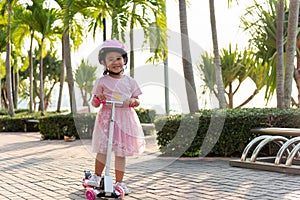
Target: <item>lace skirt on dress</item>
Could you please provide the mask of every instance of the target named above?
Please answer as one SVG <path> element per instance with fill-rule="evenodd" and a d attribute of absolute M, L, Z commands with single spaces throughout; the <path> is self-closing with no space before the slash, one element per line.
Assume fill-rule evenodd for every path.
<path fill-rule="evenodd" d="M 138 117 L 134 109 L 132 108 L 116 107 L 115 112 L 114 132 L 113 134 L 112 149 L 116 156 L 124 157 L 129 156 L 133 156 L 142 153 L 145 149 L 145 143 L 144 134 Z M 93 134 L 92 143 L 92 151 L 95 153 L 101 153 L 106 154 L 107 150 L 108 139 L 110 123 L 111 113 L 111 106 L 105 104 L 100 110 L 96 118 Z"/>

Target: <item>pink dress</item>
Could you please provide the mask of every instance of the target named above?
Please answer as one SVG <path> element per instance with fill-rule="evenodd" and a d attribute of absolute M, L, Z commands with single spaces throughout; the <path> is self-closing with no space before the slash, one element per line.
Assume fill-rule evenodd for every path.
<path fill-rule="evenodd" d="M 121 105 L 123 106 L 116 106 L 115 113 L 115 118 L 113 142 L 113 146 L 112 148 L 116 156 L 124 157 L 127 156 L 133 156 L 139 154 L 143 152 L 145 148 L 145 144 L 144 135 L 139 119 L 134 109 L 130 107 Z M 92 91 L 93 95 L 105 94 L 106 99 L 111 100 L 123 101 L 132 97 L 138 96 L 142 93 L 136 81 L 132 78 L 128 76 L 124 75 L 120 79 L 111 77 L 108 75 L 106 75 L 96 80 L 95 84 Z M 100 109 L 97 115 L 94 128 L 92 140 L 92 151 L 95 153 L 101 153 L 106 154 L 107 150 L 108 137 L 109 131 L 109 127 L 111 112 L 111 105 L 101 105 Z"/>

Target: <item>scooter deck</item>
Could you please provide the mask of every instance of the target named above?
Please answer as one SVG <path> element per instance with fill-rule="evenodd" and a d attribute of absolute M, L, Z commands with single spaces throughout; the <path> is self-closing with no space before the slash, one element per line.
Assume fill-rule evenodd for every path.
<path fill-rule="evenodd" d="M 104 187 L 104 177 L 102 177 L 100 183 L 99 187 L 90 186 L 86 183 L 88 179 L 87 175 L 89 175 L 89 171 L 85 171 L 85 176 L 84 176 L 82 185 L 86 191 L 85 190 L 86 198 L 89 200 L 95 200 L 96 198 L 105 199 L 124 199 L 125 193 L 125 191 L 119 186 L 114 186 L 113 192 L 109 193 L 105 192 Z"/>

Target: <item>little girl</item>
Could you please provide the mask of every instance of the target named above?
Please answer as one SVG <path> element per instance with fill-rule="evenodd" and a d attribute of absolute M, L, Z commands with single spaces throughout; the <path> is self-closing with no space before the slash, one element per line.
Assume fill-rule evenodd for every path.
<path fill-rule="evenodd" d="M 94 96 L 93 106 L 98 107 L 101 105 L 99 112 L 96 118 L 92 140 L 92 152 L 97 153 L 95 163 L 95 174 L 91 177 L 87 183 L 88 185 L 95 186 L 99 185 L 100 179 L 101 176 L 106 164 L 106 158 L 108 138 L 110 118 L 111 114 L 111 105 L 104 105 L 98 102 L 105 99 L 110 100 L 123 101 L 123 106 L 116 106 L 115 113 L 115 118 L 113 142 L 113 146 L 112 148 L 115 155 L 115 178 L 116 184 L 122 186 L 126 194 L 129 193 L 128 189 L 123 182 L 123 178 L 125 171 L 125 166 L 126 156 L 133 156 L 142 153 L 145 148 L 144 134 L 138 117 L 132 106 L 138 106 L 140 103 L 138 96 L 142 94 L 142 93 L 136 81 L 132 78 L 123 74 L 125 66 L 128 60 L 127 54 L 123 43 L 117 40 L 107 40 L 102 45 L 98 57 L 100 64 L 104 66 L 105 68 L 103 76 L 97 79 L 93 88 L 92 92 Z"/>

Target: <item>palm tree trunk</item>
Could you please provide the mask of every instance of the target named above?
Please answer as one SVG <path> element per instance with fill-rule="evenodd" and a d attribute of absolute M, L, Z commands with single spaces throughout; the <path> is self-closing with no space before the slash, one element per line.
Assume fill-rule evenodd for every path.
<path fill-rule="evenodd" d="M 189 109 L 191 113 L 194 113 L 199 111 L 197 95 L 195 85 L 194 79 L 192 62 L 191 58 L 189 40 L 187 24 L 186 4 L 185 0 L 179 0 L 180 25 L 181 31 L 181 35 L 182 55 L 183 70 L 184 74 L 185 82 L 187 96 Z"/>
<path fill-rule="evenodd" d="M 2 76 L 0 72 L 0 108 L 1 110 L 3 106 L 2 105 L 2 81 L 1 76 Z"/>
<path fill-rule="evenodd" d="M 167 44 L 166 51 L 165 49 L 163 53 L 164 55 L 164 76 L 165 94 L 165 109 L 166 115 L 169 115 L 170 111 L 169 88 L 169 77 L 168 60 L 168 53 L 167 48 L 168 50 L 168 46 L 167 37 L 166 40 L 166 46 Z M 164 3 L 163 12 L 165 16 L 166 16 L 166 1 Z M 165 18 L 165 23 L 167 27 L 167 17 L 166 17 Z"/>
<path fill-rule="evenodd" d="M 8 18 L 7 31 L 7 35 L 6 54 L 6 62 L 5 60 L 6 68 L 6 85 L 7 89 L 8 105 L 9 114 L 12 118 L 14 115 L 14 110 L 12 92 L 12 88 L 11 69 L 11 62 L 10 58 L 11 54 L 11 22 L 12 8 L 11 1 L 7 1 L 8 5 Z"/>
<path fill-rule="evenodd" d="M 43 46 L 44 41 L 43 37 L 41 41 L 40 54 L 40 69 L 39 67 L 40 75 L 40 97 L 39 95 L 40 99 L 40 103 L 39 105 L 41 113 L 41 116 L 44 116 L 44 88 L 43 71 Z"/>
<path fill-rule="evenodd" d="M 106 23 L 106 18 L 103 18 L 102 22 L 103 24 L 103 41 L 107 40 L 106 39 L 106 28 L 107 30 Z"/>
<path fill-rule="evenodd" d="M 214 56 L 215 72 L 217 85 L 218 95 L 217 97 L 219 101 L 219 104 L 220 108 L 225 108 L 227 107 L 225 98 L 224 93 L 224 86 L 222 76 L 222 72 L 220 58 L 218 46 L 217 32 L 216 27 L 215 13 L 214 4 L 214 0 L 209 0 L 210 12 L 211 26 L 212 32 L 213 46 L 214 52 Z"/>
<path fill-rule="evenodd" d="M 112 25 L 111 38 L 114 38 L 119 40 L 120 39 L 119 26 L 118 15 L 117 17 L 118 13 L 117 9 L 113 9 L 112 14 Z M 120 4 L 120 0 L 115 0 L 114 2 L 114 6 L 115 8 L 119 8 Z"/>
<path fill-rule="evenodd" d="M 31 36 L 30 42 L 29 59 L 29 83 L 30 81 L 29 86 L 29 93 L 30 97 L 29 102 L 29 112 L 32 113 L 33 113 L 33 55 L 32 50 L 34 34 L 34 31 L 32 31 Z"/>
<path fill-rule="evenodd" d="M 14 106 L 16 110 L 18 107 L 18 98 L 19 88 L 18 90 L 19 86 L 18 88 L 19 84 L 19 72 L 17 69 L 15 73 L 14 71 Z"/>
<path fill-rule="evenodd" d="M 12 84 L 11 82 L 12 86 L 12 91 L 13 103 L 14 109 L 16 109 L 15 94 L 15 78 L 14 74 L 15 76 L 14 71 L 14 67 L 12 64 L 11 69 L 11 80 Z M 11 51 L 12 53 L 12 48 Z"/>
<path fill-rule="evenodd" d="M 296 103 L 294 99 L 294 102 L 292 104 L 292 106 L 295 105 L 299 108 L 300 106 L 300 56 L 299 52 L 300 48 L 300 36 L 298 33 L 296 46 L 297 48 L 296 55 L 297 61 L 296 66 L 297 66 L 294 71 L 294 80 L 295 80 L 298 92 L 298 102 Z M 293 101 L 293 99 L 291 100 Z"/>
<path fill-rule="evenodd" d="M 276 60 L 276 84 L 277 104 L 277 108 L 284 108 L 284 77 L 283 73 L 284 65 L 284 58 L 283 41 L 284 35 L 283 37 L 284 31 L 283 25 L 284 21 L 284 0 L 279 0 L 278 5 L 277 21 L 276 40 L 276 47 L 277 51 Z"/>
<path fill-rule="evenodd" d="M 65 71 L 65 63 L 64 48 L 64 41 L 62 38 L 62 62 L 60 70 L 60 83 L 59 92 L 58 101 L 57 108 L 57 112 L 60 112 L 62 99 L 63 87 L 65 80 L 64 81 Z"/>
<path fill-rule="evenodd" d="M 71 64 L 70 43 L 70 39 L 68 30 L 66 30 L 63 35 L 64 45 L 64 52 L 67 77 L 68 85 L 69 89 L 69 93 L 71 110 L 72 113 L 76 113 L 77 112 L 75 94 L 74 85 L 74 81 L 72 68 Z"/>
<path fill-rule="evenodd" d="M 292 85 L 294 68 L 295 48 L 297 34 L 299 9 L 299 0 L 290 0 L 289 10 L 288 23 L 287 48 L 286 46 L 286 68 L 284 84 L 284 106 L 285 108 L 289 108 L 291 104 L 291 99 Z"/>
<path fill-rule="evenodd" d="M 130 75 L 133 79 L 134 77 L 134 53 L 133 49 L 134 51 L 134 46 L 133 42 L 134 38 L 133 36 L 134 20 L 132 16 L 130 23 Z M 136 6 L 135 2 L 133 5 L 132 12 L 133 13 L 135 13 Z"/>

